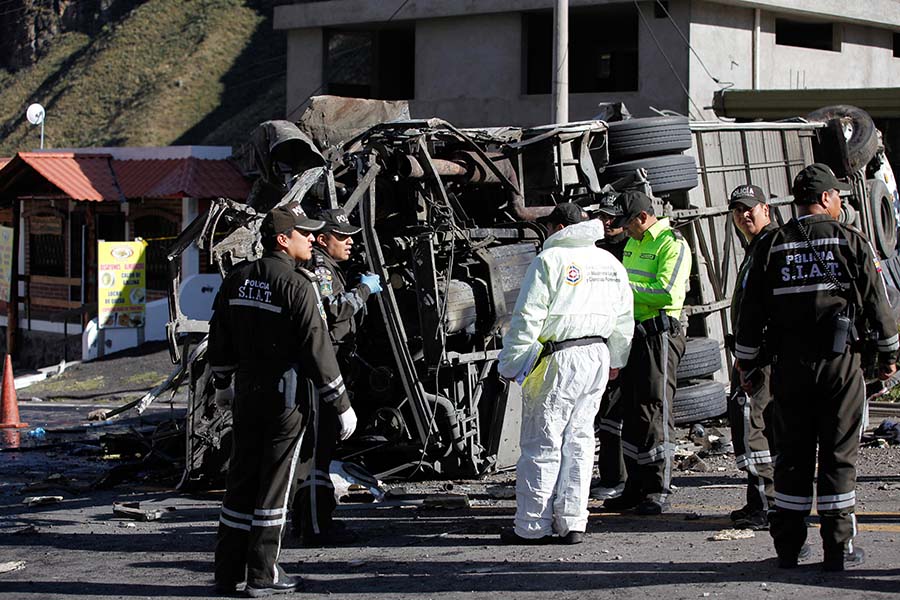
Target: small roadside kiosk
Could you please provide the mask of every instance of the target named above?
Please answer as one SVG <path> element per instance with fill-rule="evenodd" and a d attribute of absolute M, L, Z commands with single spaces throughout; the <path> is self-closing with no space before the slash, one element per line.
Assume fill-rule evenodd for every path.
<path fill-rule="evenodd" d="M 135 300 L 148 301 L 166 297 L 168 271 L 166 258 L 168 247 L 181 230 L 208 207 L 210 200 L 219 197 L 246 198 L 250 185 L 232 160 L 230 147 L 185 146 L 150 148 L 101 148 L 22 152 L 0 163 L 0 327 L 7 329 L 0 345 L 21 363 L 51 364 L 78 352 L 80 342 L 70 350 L 68 335 L 81 333 L 87 322 L 97 314 L 99 242 L 132 242 L 140 238 L 146 243 L 144 276 L 145 294 Z M 205 273 L 209 268 L 197 247 L 183 253 L 183 274 Z M 116 321 L 113 326 L 142 327 L 140 319 Z"/>

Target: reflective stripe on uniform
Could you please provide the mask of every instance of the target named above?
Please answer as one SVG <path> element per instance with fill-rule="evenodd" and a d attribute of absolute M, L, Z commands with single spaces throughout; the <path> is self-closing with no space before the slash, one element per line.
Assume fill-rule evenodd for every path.
<path fill-rule="evenodd" d="M 771 248 L 771 252 L 777 252 L 787 250 L 804 249 L 809 248 L 809 244 L 805 241 L 800 242 L 790 242 L 777 245 Z M 811 240 L 811 246 L 840 245 L 847 246 L 848 244 L 847 240 L 842 238 L 822 238 Z"/>
<path fill-rule="evenodd" d="M 896 334 L 891 337 L 886 339 L 881 340 L 877 340 L 876 344 L 879 351 L 883 352 L 887 352 L 891 351 L 896 350 L 900 347 L 900 337 Z"/>
<path fill-rule="evenodd" d="M 760 352 L 760 347 L 754 347 L 746 346 L 736 343 L 735 344 L 735 356 L 740 359 L 751 360 L 756 359 Z"/>
<path fill-rule="evenodd" d="M 836 287 L 836 286 L 830 283 L 818 283 L 820 284 L 815 284 L 800 286 L 796 286 L 784 288 L 780 288 L 772 290 L 772 294 L 775 296 L 795 294 L 824 291 L 830 291 Z M 840 289 L 847 289 L 847 284 L 841 284 Z"/>
<path fill-rule="evenodd" d="M 228 301 L 230 306 L 242 306 L 260 309 L 281 314 L 282 308 L 271 304 L 247 299 L 231 299 Z"/>
<path fill-rule="evenodd" d="M 617 436 L 621 436 L 623 425 L 623 421 L 616 421 L 608 419 L 601 418 L 598 425 L 598 429 L 609 433 Z"/>
<path fill-rule="evenodd" d="M 784 494 L 775 491 L 775 503 L 776 507 L 788 510 L 799 511 L 808 511 L 812 508 L 813 502 L 813 496 L 796 496 Z"/>
<path fill-rule="evenodd" d="M 823 496 L 818 497 L 816 502 L 817 510 L 833 510 L 854 507 L 856 498 L 855 490 L 847 493 Z"/>
<path fill-rule="evenodd" d="M 250 531 L 251 527 L 249 523 L 240 523 L 227 518 L 224 514 L 220 516 L 219 522 L 224 525 L 232 528 L 246 531 Z"/>
<path fill-rule="evenodd" d="M 755 452 L 749 452 L 749 454 L 741 454 L 735 457 L 738 469 L 744 470 L 749 464 L 769 464 L 773 462 L 772 456 L 769 451 L 759 451 Z"/>

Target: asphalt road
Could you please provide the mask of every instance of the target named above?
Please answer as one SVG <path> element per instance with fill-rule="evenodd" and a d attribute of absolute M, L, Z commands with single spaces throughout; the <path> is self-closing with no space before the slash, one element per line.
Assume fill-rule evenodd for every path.
<path fill-rule="evenodd" d="M 511 522 L 515 503 L 487 491 L 493 486 L 512 485 L 513 474 L 499 474 L 486 481 L 452 481 L 452 493 L 467 493 L 473 505 L 467 509 L 441 509 L 410 506 L 342 505 L 339 513 L 360 536 L 354 544 L 342 548 L 304 549 L 288 536 L 281 558 L 289 572 L 304 575 L 307 595 L 375 600 L 403 598 L 551 598 L 555 600 L 593 598 L 642 599 L 647 597 L 684 598 L 895 598 L 900 590 L 900 455 L 897 448 L 863 448 L 860 464 L 858 544 L 868 552 L 866 564 L 842 574 L 824 574 L 819 567 L 822 557 L 815 517 L 808 530 L 813 556 L 795 571 L 777 569 L 767 531 L 748 539 L 712 541 L 708 538 L 728 527 L 727 512 L 743 504 L 742 478 L 729 455 L 710 458 L 708 473 L 678 471 L 672 511 L 655 518 L 605 512 L 594 502 L 586 543 L 575 546 L 510 547 L 499 545 L 497 533 Z M 171 483 L 139 471 L 111 489 L 91 490 L 86 487 L 117 463 L 89 454 L 73 456 L 79 445 L 16 452 L 0 452 L 0 600 L 51 598 L 194 598 L 211 596 L 212 555 L 220 492 L 187 494 L 171 490 Z M 120 501 L 140 502 L 143 509 L 162 508 L 160 520 L 141 523 L 113 515 L 112 504 Z M 62 502 L 28 508 L 21 503 L 26 496 L 60 494 Z M 447 482 L 403 484 L 413 494 L 444 492 Z M 24 563 L 16 570 L 3 573 L 5 563 Z"/>

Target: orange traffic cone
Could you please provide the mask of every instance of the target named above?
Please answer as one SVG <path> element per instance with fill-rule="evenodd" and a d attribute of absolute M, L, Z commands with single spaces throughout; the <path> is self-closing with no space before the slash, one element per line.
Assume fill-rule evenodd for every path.
<path fill-rule="evenodd" d="M 10 355 L 6 354 L 4 369 L 2 380 L 2 394 L 0 394 L 0 429 L 16 428 L 15 429 L 28 427 L 29 424 L 20 422 L 17 397 L 15 389 L 13 372 Z"/>

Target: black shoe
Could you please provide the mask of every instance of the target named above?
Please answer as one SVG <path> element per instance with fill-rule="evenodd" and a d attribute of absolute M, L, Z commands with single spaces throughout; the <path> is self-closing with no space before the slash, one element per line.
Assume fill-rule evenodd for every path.
<path fill-rule="evenodd" d="M 797 568 L 799 560 L 805 560 L 809 558 L 811 554 L 811 549 L 808 544 L 804 543 L 796 556 L 790 555 L 778 555 L 778 568 L 788 569 Z"/>
<path fill-rule="evenodd" d="M 537 538 L 526 538 L 519 535 L 515 532 L 514 528 L 506 528 L 500 531 L 500 540 L 502 544 L 509 545 L 543 545 L 553 543 L 554 539 L 552 536 L 544 536 Z"/>
<path fill-rule="evenodd" d="M 281 594 L 292 593 L 298 590 L 302 585 L 302 578 L 291 576 L 286 574 L 281 566 L 276 564 L 276 568 L 278 573 L 278 582 L 258 583 L 252 583 L 248 581 L 245 590 L 245 594 L 253 598 L 266 596 L 274 594 Z"/>
<path fill-rule="evenodd" d="M 619 511 L 629 510 L 636 507 L 645 501 L 645 497 L 638 494 L 630 494 L 626 492 L 615 498 L 606 499 L 603 503 L 603 507 L 608 510 Z"/>
<path fill-rule="evenodd" d="M 846 568 L 858 566 L 864 563 L 865 557 L 864 551 L 858 547 L 854 547 L 851 553 L 845 550 L 840 553 L 826 553 L 825 559 L 823 563 L 823 570 L 831 572 L 837 572 L 842 571 Z"/>
<path fill-rule="evenodd" d="M 732 518 L 735 529 L 763 530 L 767 530 L 769 527 L 768 515 L 766 510 L 755 510 L 746 512 L 737 518 Z"/>
<path fill-rule="evenodd" d="M 581 544 L 584 540 L 584 532 L 576 531 L 569 531 L 567 534 L 558 538 L 558 544 L 568 545 Z"/>
<path fill-rule="evenodd" d="M 635 514 L 645 516 L 659 515 L 663 512 L 667 511 L 669 506 L 667 502 L 659 502 L 649 499 L 645 499 L 635 507 Z"/>
<path fill-rule="evenodd" d="M 734 522 L 744 518 L 749 514 L 754 512 L 759 509 L 747 505 L 735 510 L 730 513 L 730 519 Z"/>

